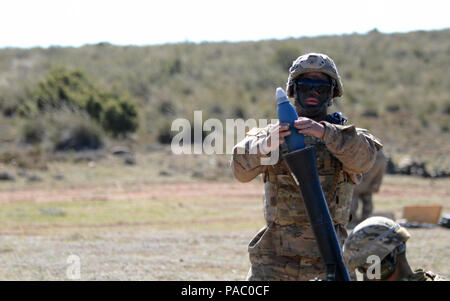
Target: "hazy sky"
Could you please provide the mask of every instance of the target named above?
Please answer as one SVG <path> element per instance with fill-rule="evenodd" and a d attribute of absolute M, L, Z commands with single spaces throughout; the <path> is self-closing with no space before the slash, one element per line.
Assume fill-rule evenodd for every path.
<path fill-rule="evenodd" d="M 364 33 L 374 28 L 382 32 L 404 32 L 417 30 L 450 28 L 450 0 L 407 1 L 389 0 L 366 1 L 322 0 L 305 1 L 275 0 L 270 1 L 236 0 L 217 1 L 191 0 L 140 1 L 136 0 L 119 1 L 113 0 L 37 0 L 33 1 L 17 0 L 2 0 L 0 6 L 0 46 L 30 47 L 39 46 L 46 47 L 51 45 L 74 46 L 104 42 L 121 45 L 145 45 L 184 41 L 198 42 L 205 41 L 233 41 L 325 35 L 359 32 Z"/>

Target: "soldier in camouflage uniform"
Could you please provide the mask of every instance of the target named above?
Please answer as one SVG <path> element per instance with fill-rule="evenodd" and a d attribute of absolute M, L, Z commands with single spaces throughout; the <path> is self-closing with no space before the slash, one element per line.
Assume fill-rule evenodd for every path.
<path fill-rule="evenodd" d="M 377 156 L 376 161 L 370 170 L 362 175 L 362 181 L 354 187 L 351 209 L 351 222 L 355 225 L 359 222 L 364 220 L 372 214 L 373 210 L 372 194 L 378 192 L 386 169 L 387 164 L 386 159 L 382 150 L 379 150 Z M 359 202 L 360 199 L 362 203 L 362 213 L 360 218 L 358 220 L 357 213 Z"/>
<path fill-rule="evenodd" d="M 412 270 L 407 261 L 406 256 L 406 242 L 410 237 L 408 231 L 397 223 L 387 218 L 386 217 L 371 217 L 356 226 L 345 241 L 343 248 L 344 261 L 349 271 L 357 270 L 363 274 L 364 280 L 405 281 L 436 281 L 445 279 L 429 271 L 427 273 L 422 269 Z M 374 273 L 375 267 L 370 267 L 375 263 L 371 259 L 373 255 L 377 256 L 379 264 L 379 278 Z"/>
<path fill-rule="evenodd" d="M 382 148 L 380 142 L 365 130 L 357 128 L 353 125 L 344 125 L 344 119 L 338 114 L 328 115 L 327 108 L 332 104 L 333 98 L 342 96 L 343 88 L 340 77 L 333 61 L 326 54 L 310 53 L 301 56 L 292 64 L 287 85 L 287 95 L 295 100 L 296 111 L 300 117 L 295 123 L 295 128 L 289 129 L 289 124 L 270 125 L 261 129 L 255 128 L 249 131 L 244 139 L 233 148 L 232 167 L 234 175 L 240 182 L 249 182 L 261 173 L 264 181 L 264 216 L 267 223 L 251 241 L 248 248 L 251 265 L 247 280 L 306 280 L 325 276 L 325 270 L 317 244 L 305 210 L 301 192 L 281 155 L 275 165 L 261 165 L 261 159 L 279 148 L 282 152 L 286 151 L 285 137 L 294 129 L 305 135 L 305 144 L 315 146 L 319 179 L 323 189 L 339 241 L 342 244 L 347 235 L 346 226 L 349 220 L 351 199 L 353 187 L 363 173 L 369 169 L 375 161 L 377 150 Z"/>

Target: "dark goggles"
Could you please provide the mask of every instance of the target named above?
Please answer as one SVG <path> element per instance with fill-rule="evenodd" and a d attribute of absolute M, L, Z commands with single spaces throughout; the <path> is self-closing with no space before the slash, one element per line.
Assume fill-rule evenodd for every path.
<path fill-rule="evenodd" d="M 317 93 L 322 94 L 328 94 L 330 91 L 331 86 L 330 83 L 324 81 L 312 80 L 300 80 L 296 82 L 296 88 L 298 92 L 302 93 L 306 93 L 314 89 Z"/>

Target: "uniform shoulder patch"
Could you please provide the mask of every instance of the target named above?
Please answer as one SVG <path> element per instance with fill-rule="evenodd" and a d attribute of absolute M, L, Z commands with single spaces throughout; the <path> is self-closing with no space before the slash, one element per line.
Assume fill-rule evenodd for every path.
<path fill-rule="evenodd" d="M 262 128 L 259 128 L 255 127 L 250 130 L 251 131 L 246 132 L 246 135 L 249 136 L 255 136 L 259 134 L 262 130 Z"/>

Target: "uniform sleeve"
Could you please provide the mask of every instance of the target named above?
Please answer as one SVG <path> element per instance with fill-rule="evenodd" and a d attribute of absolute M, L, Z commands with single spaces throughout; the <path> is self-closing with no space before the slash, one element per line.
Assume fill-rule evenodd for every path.
<path fill-rule="evenodd" d="M 263 129 L 252 129 L 248 135 L 241 141 L 234 146 L 231 163 L 231 167 L 235 178 L 241 182 L 249 182 L 261 173 L 264 172 L 268 165 L 261 165 L 261 158 L 270 156 L 267 154 L 262 154 L 260 150 L 261 145 L 266 142 L 268 130 L 268 128 Z"/>
<path fill-rule="evenodd" d="M 322 139 L 328 149 L 343 165 L 343 170 L 351 174 L 358 174 L 367 172 L 373 165 L 376 159 L 377 151 L 381 149 L 382 145 L 379 140 L 364 129 L 357 128 L 353 125 L 337 125 L 324 121 L 319 122 L 325 126 L 325 133 Z"/>

